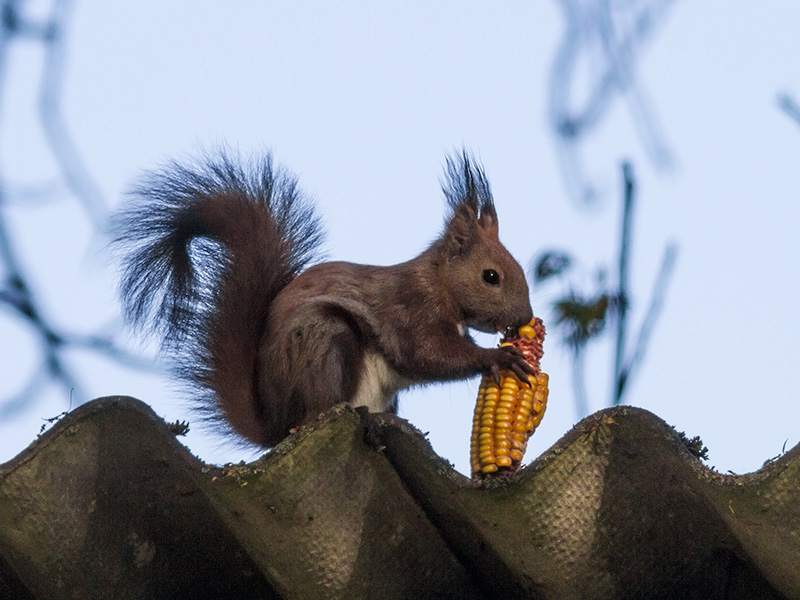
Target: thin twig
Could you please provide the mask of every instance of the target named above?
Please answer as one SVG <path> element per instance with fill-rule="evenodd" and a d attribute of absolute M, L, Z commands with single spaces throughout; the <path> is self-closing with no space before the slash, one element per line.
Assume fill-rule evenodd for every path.
<path fill-rule="evenodd" d="M 76 380 L 62 360 L 59 351 L 64 344 L 64 339 L 49 323 L 44 317 L 34 294 L 28 285 L 11 244 L 10 234 L 2 211 L 0 209 L 0 259 L 8 271 L 8 290 L 4 290 L 2 299 L 6 300 L 6 304 L 17 312 L 21 318 L 27 322 L 39 336 L 44 354 L 43 363 L 49 376 L 61 384 L 68 390 L 78 389 Z M 30 383 L 27 388 L 32 389 Z"/>
<path fill-rule="evenodd" d="M 89 399 L 83 391 L 72 371 L 64 362 L 59 353 L 64 343 L 59 342 L 49 344 L 45 350 L 45 364 L 51 379 L 61 386 L 72 402 L 72 395 L 73 395 L 81 402 Z"/>
<path fill-rule="evenodd" d="M 121 364 L 139 369 L 153 369 L 154 367 L 152 359 L 134 354 L 119 346 L 118 342 L 110 336 L 96 335 L 64 334 L 63 339 L 65 344 L 73 347 L 82 348 L 104 355 L 112 359 Z"/>
<path fill-rule="evenodd" d="M 82 204 L 87 214 L 96 228 L 100 228 L 106 220 L 106 204 L 99 189 L 86 168 L 67 128 L 61 110 L 61 93 L 65 52 L 64 35 L 65 23 L 72 5 L 72 0 L 55 0 L 50 19 L 51 36 L 45 42 L 46 53 L 39 97 L 39 115 L 52 150 L 68 187 Z"/>
<path fill-rule="evenodd" d="M 628 103 L 629 111 L 641 141 L 654 164 L 659 168 L 667 168 L 672 162 L 672 153 L 666 141 L 644 87 L 640 84 L 635 74 L 635 55 L 632 44 L 619 36 L 613 21 L 611 3 L 606 0 L 598 5 L 598 30 L 608 67 L 609 73 L 613 74 L 616 86 Z M 643 40 L 651 33 L 655 23 L 653 5 L 663 8 L 673 0 L 652 2 L 638 14 L 635 26 L 630 28 L 627 38 L 638 41 Z"/>
<path fill-rule="evenodd" d="M 10 36 L 38 40 L 45 40 L 52 34 L 48 23 L 39 23 L 24 19 L 18 7 L 22 0 L 7 0 L 0 5 L 0 17 L 2 20 L 2 29 L 6 31 Z"/>
<path fill-rule="evenodd" d="M 628 269 L 630 257 L 631 233 L 633 214 L 635 184 L 632 166 L 629 162 L 625 162 L 622 166 L 624 184 L 623 207 L 623 213 L 621 226 L 620 247 L 618 269 L 617 312 L 617 325 L 615 355 L 612 404 L 618 404 L 624 384 L 622 380 L 623 359 L 626 340 L 626 333 L 629 298 L 628 293 Z"/>
<path fill-rule="evenodd" d="M 614 404 L 618 406 L 622 401 L 627 383 L 636 370 L 640 367 L 644 360 L 645 354 L 657 320 L 661 313 L 669 284 L 677 259 L 677 245 L 673 243 L 668 245 L 665 249 L 660 268 L 654 286 L 649 306 L 639 331 L 633 352 L 619 376 L 618 396 Z"/>
<path fill-rule="evenodd" d="M 582 205 L 590 204 L 596 195 L 592 183 L 585 175 L 578 140 L 591 129 L 601 122 L 611 104 L 615 93 L 619 92 L 628 104 L 630 114 L 643 145 L 654 164 L 660 168 L 667 168 L 672 162 L 672 153 L 658 124 L 658 120 L 644 89 L 635 76 L 635 65 L 637 54 L 656 29 L 668 7 L 675 0 L 652 0 L 628 3 L 625 8 L 631 24 L 625 27 L 616 26 L 612 12 L 622 10 L 617 3 L 613 9 L 610 2 L 589 3 L 576 0 L 560 0 L 566 26 L 550 72 L 548 112 L 555 134 L 561 173 L 571 197 L 581 200 Z M 598 42 L 602 50 L 603 67 L 590 74 L 589 91 L 580 108 L 575 108 L 573 82 L 579 60 L 590 55 Z"/>
<path fill-rule="evenodd" d="M 39 207 L 59 200 L 58 192 L 62 191 L 64 186 L 55 181 L 36 184 L 17 185 L 13 186 L 9 183 L 6 184 L 3 201 L 3 204 L 7 206 L 18 206 Z"/>
<path fill-rule="evenodd" d="M 585 382 L 585 359 L 584 346 L 579 346 L 573 349 L 572 360 L 573 365 L 572 372 L 572 378 L 573 392 L 575 400 L 576 418 L 580 420 L 588 415 L 588 406 Z"/>
<path fill-rule="evenodd" d="M 800 105 L 787 93 L 778 94 L 777 100 L 779 108 L 799 126 L 800 126 Z"/>

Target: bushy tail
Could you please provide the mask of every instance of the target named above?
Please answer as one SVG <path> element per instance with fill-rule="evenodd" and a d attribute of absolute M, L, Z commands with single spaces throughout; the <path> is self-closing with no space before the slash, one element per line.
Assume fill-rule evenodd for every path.
<path fill-rule="evenodd" d="M 172 163 L 148 176 L 133 191 L 131 200 L 113 221 L 114 245 L 120 252 L 123 268 L 120 290 L 126 316 L 134 324 L 161 335 L 163 351 L 172 356 L 180 374 L 200 387 L 200 408 L 223 415 L 238 433 L 255 442 L 265 443 L 263 422 L 270 416 L 262 414 L 257 394 L 257 360 L 260 341 L 273 298 L 312 260 L 322 238 L 318 219 L 292 176 L 274 166 L 270 154 L 243 163 L 222 151 L 188 164 Z M 209 402 L 209 395 L 216 396 L 216 402 Z"/>

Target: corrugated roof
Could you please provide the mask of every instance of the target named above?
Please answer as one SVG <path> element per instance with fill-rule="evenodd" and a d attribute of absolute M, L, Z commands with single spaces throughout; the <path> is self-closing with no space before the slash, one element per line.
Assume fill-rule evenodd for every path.
<path fill-rule="evenodd" d="M 536 461 L 508 480 L 478 484 L 462 476 L 436 455 L 422 435 L 403 420 L 387 415 L 367 415 L 343 406 L 333 409 L 254 463 L 223 468 L 207 466 L 192 456 L 145 404 L 131 398 L 115 397 L 94 401 L 74 410 L 12 461 L 0 466 L 0 598 L 543 598 L 800 598 L 800 445 L 754 474 L 739 476 L 716 474 L 692 456 L 672 429 L 648 411 L 625 407 L 602 411 L 583 421 Z"/>

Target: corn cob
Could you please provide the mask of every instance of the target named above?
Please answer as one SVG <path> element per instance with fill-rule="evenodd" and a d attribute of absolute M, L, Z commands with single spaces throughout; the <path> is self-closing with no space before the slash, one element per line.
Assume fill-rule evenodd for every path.
<path fill-rule="evenodd" d="M 472 478 L 481 478 L 494 474 L 510 474 L 516 472 L 519 467 L 526 449 L 528 440 L 541 421 L 546 408 L 548 393 L 548 375 L 540 371 L 539 363 L 543 353 L 542 346 L 545 330 L 541 319 L 534 318 L 529 325 L 521 327 L 516 336 L 503 338 L 501 345 L 515 345 L 534 369 L 535 375 L 528 375 L 529 386 L 524 383 L 510 370 L 500 370 L 501 380 L 499 385 L 491 374 L 484 375 L 480 385 L 473 420 L 470 458 Z"/>

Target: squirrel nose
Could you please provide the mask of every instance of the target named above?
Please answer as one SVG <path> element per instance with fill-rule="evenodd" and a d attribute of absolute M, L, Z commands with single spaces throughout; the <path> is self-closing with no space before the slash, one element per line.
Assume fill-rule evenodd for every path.
<path fill-rule="evenodd" d="M 527 325 L 531 322 L 534 316 L 532 309 L 529 305 L 520 317 L 518 322 L 513 326 L 517 329 L 520 327 Z"/>
<path fill-rule="evenodd" d="M 502 325 L 498 325 L 496 329 L 498 332 L 507 336 L 514 336 L 520 327 L 530 324 L 533 319 L 533 314 L 531 309 L 527 309 L 529 310 L 521 316 L 514 318 L 510 318 Z"/>

